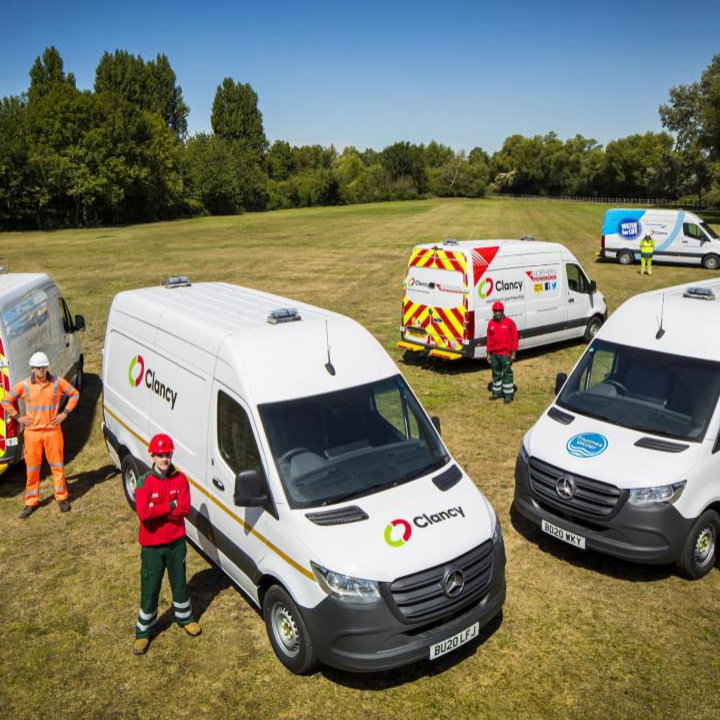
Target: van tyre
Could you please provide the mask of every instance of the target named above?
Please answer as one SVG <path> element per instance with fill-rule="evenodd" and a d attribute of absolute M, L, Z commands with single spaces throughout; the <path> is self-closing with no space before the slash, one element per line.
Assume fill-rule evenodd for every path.
<path fill-rule="evenodd" d="M 75 375 L 73 385 L 78 392 L 81 393 L 83 389 L 84 385 L 84 363 L 82 357 L 78 362 L 78 368 Z"/>
<path fill-rule="evenodd" d="M 281 662 L 292 672 L 299 675 L 307 674 L 318 665 L 317 656 L 307 628 L 296 605 L 288 593 L 278 585 L 273 585 L 268 589 L 263 599 L 263 614 L 267 633 L 274 651 Z"/>
<path fill-rule="evenodd" d="M 711 254 L 707 254 L 702 259 L 702 267 L 709 270 L 717 270 L 720 266 L 720 259 L 717 255 Z"/>
<path fill-rule="evenodd" d="M 121 469 L 123 488 L 127 502 L 133 511 L 136 511 L 135 496 L 135 492 L 140 473 L 138 469 L 137 464 L 131 454 L 127 453 L 122 461 Z"/>
<path fill-rule="evenodd" d="M 634 253 L 628 250 L 622 250 L 617 253 L 616 259 L 618 263 L 622 265 L 630 265 L 634 263 L 635 258 Z"/>
<path fill-rule="evenodd" d="M 720 528 L 720 517 L 714 510 L 707 510 L 696 521 L 689 532 L 680 557 L 678 561 L 678 567 L 681 574 L 688 579 L 695 580 L 704 577 L 715 566 L 717 559 L 718 535 Z"/>
<path fill-rule="evenodd" d="M 584 338 L 585 342 L 589 342 L 595 337 L 602 325 L 602 320 L 599 316 L 594 316 L 589 320 L 585 331 Z"/>

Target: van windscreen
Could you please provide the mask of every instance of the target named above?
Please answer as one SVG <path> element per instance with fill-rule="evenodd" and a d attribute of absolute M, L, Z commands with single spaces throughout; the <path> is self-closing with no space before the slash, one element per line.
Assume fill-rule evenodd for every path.
<path fill-rule="evenodd" d="M 317 507 L 368 495 L 412 480 L 442 467 L 450 459 L 437 433 L 402 377 L 398 375 L 378 382 L 326 394 L 259 406 L 259 412 L 289 504 L 295 508 Z"/>
<path fill-rule="evenodd" d="M 713 239 L 720 239 L 720 236 L 715 232 L 713 228 L 709 226 L 706 222 L 703 221 L 699 223 L 701 227 L 708 236 Z"/>
<path fill-rule="evenodd" d="M 720 394 L 720 363 L 597 340 L 589 348 L 565 384 L 555 403 L 562 408 L 641 432 L 690 441 L 702 441 Z"/>

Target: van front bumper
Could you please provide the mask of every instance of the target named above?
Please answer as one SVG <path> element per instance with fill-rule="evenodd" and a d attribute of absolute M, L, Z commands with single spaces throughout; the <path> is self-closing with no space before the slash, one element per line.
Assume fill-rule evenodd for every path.
<path fill-rule="evenodd" d="M 528 462 L 521 452 L 516 462 L 514 504 L 517 511 L 536 526 L 542 527 L 543 520 L 585 539 L 585 548 L 597 551 L 629 561 L 648 564 L 666 564 L 676 562 L 680 556 L 683 546 L 694 520 L 683 517 L 671 503 L 659 503 L 643 506 L 637 506 L 627 502 L 627 491 L 622 495 L 616 510 L 606 519 L 586 519 L 569 509 L 550 507 L 543 498 L 534 495 L 530 482 Z"/>
<path fill-rule="evenodd" d="M 431 645 L 450 638 L 479 622 L 481 629 L 500 613 L 506 596 L 504 546 L 502 540 L 493 547 L 492 574 L 487 590 L 480 598 L 449 619 L 440 620 L 430 625 L 414 624 L 400 621 L 384 599 L 371 604 L 351 604 L 328 597 L 314 608 L 303 608 L 303 616 L 316 648 L 319 660 L 325 664 L 345 671 L 362 672 L 382 671 L 428 659 Z"/>

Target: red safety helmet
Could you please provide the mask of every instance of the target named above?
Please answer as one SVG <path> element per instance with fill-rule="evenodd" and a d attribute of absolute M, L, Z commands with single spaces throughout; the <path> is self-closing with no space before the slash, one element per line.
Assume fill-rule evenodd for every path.
<path fill-rule="evenodd" d="M 153 436 L 148 447 L 149 454 L 154 455 L 164 453 L 170 453 L 174 452 L 174 443 L 170 436 L 166 434 L 160 433 Z"/>
<path fill-rule="evenodd" d="M 493 303 L 492 308 L 493 313 L 499 311 L 504 312 L 504 305 L 501 301 L 497 301 Z"/>

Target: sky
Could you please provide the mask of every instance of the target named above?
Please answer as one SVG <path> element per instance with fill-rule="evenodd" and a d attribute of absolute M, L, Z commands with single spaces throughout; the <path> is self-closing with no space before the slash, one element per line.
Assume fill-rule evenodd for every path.
<path fill-rule="evenodd" d="M 301 1 L 127 0 L 117 3 L 81 0 L 0 0 L 0 98 L 26 92 L 32 63 L 51 44 L 60 51 L 66 73 L 73 72 L 79 89 L 92 91 L 96 67 L 103 53 L 120 49 L 147 60 L 166 54 L 189 108 L 188 133 L 211 132 L 211 109 L 216 90 L 226 76 L 255 89 L 268 141 L 284 140 L 291 144 L 382 149 L 395 142 L 428 143 L 433 140 L 460 151 L 479 146 L 491 154 L 513 133 L 530 137 L 555 131 L 562 141 L 579 134 L 605 145 L 611 140 L 662 129 L 657 107 L 669 101 L 669 88 L 698 81 L 720 47 L 720 4 L 717 0 L 687 1 L 607 0 L 602 3 L 563 0 L 547 3 L 528 0 L 468 0 Z"/>

